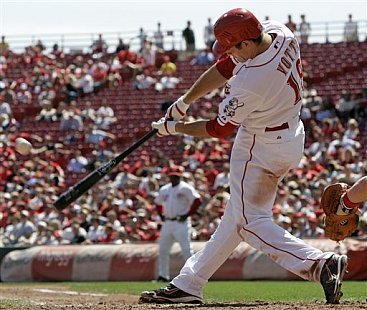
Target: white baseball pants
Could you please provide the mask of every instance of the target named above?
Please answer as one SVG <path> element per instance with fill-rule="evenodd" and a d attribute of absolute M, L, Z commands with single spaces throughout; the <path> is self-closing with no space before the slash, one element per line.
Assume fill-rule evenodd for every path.
<path fill-rule="evenodd" d="M 214 273 L 226 260 L 238 245 L 242 241 L 263 252 L 284 268 L 305 279 L 313 281 L 319 281 L 321 270 L 326 260 L 334 254 L 330 252 L 323 252 L 306 244 L 302 240 L 295 237 L 273 222 L 272 217 L 272 209 L 279 183 L 290 169 L 297 166 L 303 154 L 304 136 L 304 130 L 302 122 L 297 121 L 291 128 L 270 132 L 251 132 L 243 128 L 239 128 L 231 154 L 230 183 L 231 196 L 220 224 L 211 238 L 201 250 L 187 260 L 179 275 L 171 281 L 177 287 L 193 295 L 203 297 L 203 287 Z"/>
<path fill-rule="evenodd" d="M 163 277 L 170 280 L 169 268 L 170 264 L 170 251 L 175 241 L 177 241 L 181 247 L 182 255 L 185 261 L 193 254 L 193 252 L 190 241 L 191 241 L 191 222 L 188 218 L 188 220 L 181 222 L 166 220 L 162 226 L 160 233 L 159 242 L 158 274 L 158 275 Z"/>

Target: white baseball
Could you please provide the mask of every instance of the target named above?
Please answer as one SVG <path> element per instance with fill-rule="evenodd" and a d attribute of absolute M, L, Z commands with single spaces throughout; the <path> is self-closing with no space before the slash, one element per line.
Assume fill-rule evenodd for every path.
<path fill-rule="evenodd" d="M 27 140 L 23 138 L 20 137 L 15 140 L 15 150 L 21 154 L 22 155 L 27 155 L 31 152 L 32 148 L 32 144 Z"/>

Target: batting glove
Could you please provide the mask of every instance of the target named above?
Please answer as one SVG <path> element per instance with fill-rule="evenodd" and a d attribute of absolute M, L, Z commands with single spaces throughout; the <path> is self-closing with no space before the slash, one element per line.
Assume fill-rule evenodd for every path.
<path fill-rule="evenodd" d="M 151 125 L 153 129 L 157 129 L 158 131 L 157 135 L 160 137 L 177 134 L 175 127 L 177 123 L 177 121 L 169 121 L 164 117 L 161 118 L 161 119 L 155 122 L 152 122 Z"/>
<path fill-rule="evenodd" d="M 182 95 L 178 100 L 173 103 L 168 109 L 165 116 L 166 119 L 176 120 L 180 120 L 184 118 L 189 107 L 189 104 L 184 103 Z"/>

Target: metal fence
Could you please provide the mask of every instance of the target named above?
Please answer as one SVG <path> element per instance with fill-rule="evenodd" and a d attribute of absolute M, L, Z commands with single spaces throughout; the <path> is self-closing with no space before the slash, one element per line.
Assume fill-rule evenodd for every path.
<path fill-rule="evenodd" d="M 6 35 L 6 40 L 9 44 L 11 49 L 16 52 L 22 52 L 25 46 L 34 45 L 40 39 L 49 51 L 56 42 L 66 53 L 75 51 L 84 52 L 88 52 L 91 45 L 98 37 L 98 33 L 74 33 L 52 34 L 46 34 L 38 33 L 40 34 Z M 311 34 L 309 38 L 309 43 L 339 42 L 343 41 L 343 36 L 345 21 L 337 21 L 333 22 L 316 22 L 311 24 Z M 109 52 L 114 52 L 119 38 L 122 38 L 125 43 L 129 43 L 132 50 L 138 50 L 140 45 L 137 31 L 117 31 L 115 32 L 106 32 L 102 33 L 104 39 L 109 47 Z M 182 29 L 166 30 L 162 30 L 164 34 L 164 48 L 167 50 L 182 50 L 185 46 L 182 36 Z M 358 20 L 359 41 L 363 41 L 367 39 L 367 20 Z M 201 50 L 204 46 L 197 33 L 197 48 Z M 149 38 L 153 38 L 154 31 L 145 31 Z"/>

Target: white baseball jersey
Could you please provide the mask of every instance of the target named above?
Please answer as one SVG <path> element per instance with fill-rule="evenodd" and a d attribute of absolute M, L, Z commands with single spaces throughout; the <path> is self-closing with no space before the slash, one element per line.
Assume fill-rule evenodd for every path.
<path fill-rule="evenodd" d="M 276 22 L 264 22 L 265 31 L 276 35 L 272 45 L 263 53 L 252 59 L 244 63 L 239 63 L 234 59 L 236 66 L 233 71 L 233 76 L 228 82 L 225 88 L 226 97 L 220 104 L 217 120 L 220 125 L 224 125 L 229 122 L 236 126 L 243 125 L 249 130 L 255 130 L 278 126 L 293 119 L 298 120 L 301 104 L 302 76 L 299 45 L 293 34 L 288 28 L 281 24 Z"/>
<path fill-rule="evenodd" d="M 171 182 L 161 187 L 158 195 L 155 199 L 155 203 L 163 206 L 163 215 L 167 218 L 175 218 L 180 215 L 186 215 L 189 211 L 192 204 L 195 199 L 200 198 L 200 196 L 196 190 L 189 184 L 183 181 L 179 181 L 181 182 L 173 188 Z"/>
<path fill-rule="evenodd" d="M 226 260 L 242 240 L 263 252 L 284 268 L 305 279 L 319 281 L 321 271 L 324 264 L 334 253 L 323 252 L 306 244 L 301 240 L 295 237 L 274 222 L 272 209 L 279 183 L 291 168 L 297 166 L 303 154 L 304 140 L 304 128 L 299 116 L 301 104 L 302 77 L 299 45 L 293 34 L 286 26 L 274 21 L 263 22 L 264 30 L 272 36 L 273 41 L 267 50 L 244 63 L 237 63 L 234 69 L 232 78 L 228 81 L 225 91 L 226 97 L 220 105 L 217 121 L 223 127 L 227 124 L 239 126 L 232 150 L 230 162 L 230 189 L 231 195 L 219 226 L 203 249 L 188 259 L 180 273 L 172 282 L 176 287 L 196 296 L 202 297 L 204 284 Z"/>
<path fill-rule="evenodd" d="M 155 203 L 163 206 L 163 213 L 165 220 L 160 231 L 159 244 L 158 276 L 168 279 L 170 278 L 169 265 L 170 260 L 169 257 L 173 243 L 177 241 L 180 245 L 184 260 L 187 260 L 193 253 L 193 251 L 190 243 L 191 239 L 191 222 L 189 219 L 184 221 L 178 221 L 177 217 L 181 215 L 187 215 L 195 199 L 200 198 L 200 196 L 194 188 L 189 184 L 181 180 L 180 183 L 173 188 L 171 183 L 165 185 L 160 189 L 159 194 L 155 199 Z"/>

